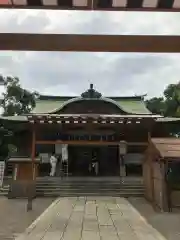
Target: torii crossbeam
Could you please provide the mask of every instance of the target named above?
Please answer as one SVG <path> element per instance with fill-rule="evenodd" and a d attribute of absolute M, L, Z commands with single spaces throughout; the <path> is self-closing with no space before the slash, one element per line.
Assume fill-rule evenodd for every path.
<path fill-rule="evenodd" d="M 105 10 L 112 11 L 110 10 L 127 11 L 180 11 L 180 0 L 0 0 L 0 7 L 5 8 L 25 8 L 48 9 L 55 9 L 76 10 Z"/>
<path fill-rule="evenodd" d="M 141 36 L 131 35 L 92 35 L 70 34 L 35 34 L 13 33 L 0 33 L 0 50 L 15 50 L 26 51 L 24 50 L 33 51 L 74 51 L 81 52 L 85 51 L 90 52 L 145 52 L 164 53 L 162 52 L 171 53 L 180 52 L 180 36 L 157 36 L 147 35 Z"/>
<path fill-rule="evenodd" d="M 66 34 L 42 34 L 8 33 L 0 33 L 0 50 L 41 51 L 73 51 L 106 52 L 138 52 L 171 53 L 180 52 L 180 36 L 156 36 L 148 35 L 150 36 L 112 35 L 88 35 Z M 31 8 L 38 9 L 50 9 L 81 10 L 112 10 L 135 11 L 176 11 L 180 12 L 180 0 L 0 0 L 0 8 L 6 8 L 10 9 L 15 8 L 19 9 L 23 8 L 27 9 Z"/>

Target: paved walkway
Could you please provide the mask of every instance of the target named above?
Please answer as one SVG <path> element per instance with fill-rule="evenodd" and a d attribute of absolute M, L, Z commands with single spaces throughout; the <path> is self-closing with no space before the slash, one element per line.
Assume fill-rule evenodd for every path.
<path fill-rule="evenodd" d="M 27 229 L 25 233 L 18 237 L 17 240 L 88 240 L 165 240 L 165 238 L 152 227 L 146 221 L 128 201 L 124 198 L 102 197 L 82 197 L 78 198 L 59 198 Z"/>
<path fill-rule="evenodd" d="M 16 236 L 21 233 L 25 231 L 25 230 L 39 215 L 43 213 L 45 209 L 47 209 L 54 200 L 53 198 L 37 198 L 33 200 L 33 211 L 31 211 L 27 212 L 27 199 L 9 199 L 6 197 L 2 197 L 1 195 L 0 200 L 0 240 L 7 240 L 14 239 L 14 236 Z"/>

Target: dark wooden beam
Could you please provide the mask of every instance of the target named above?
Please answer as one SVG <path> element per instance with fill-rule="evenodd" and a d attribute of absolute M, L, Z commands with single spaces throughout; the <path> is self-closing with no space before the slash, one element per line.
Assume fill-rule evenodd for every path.
<path fill-rule="evenodd" d="M 0 33 L 0 50 L 30 51 L 61 51 L 92 52 L 143 52 L 166 53 L 176 53 L 180 52 L 180 36 L 168 36 L 156 35 L 158 36 L 150 35 L 92 35 L 70 34 L 36 34 L 14 33 Z"/>
<path fill-rule="evenodd" d="M 36 140 L 36 145 L 49 145 L 60 144 L 77 145 L 119 145 L 119 142 L 115 141 L 116 142 L 100 141 L 89 141 L 83 140 L 85 141 L 81 140 L 75 141 L 76 140 L 72 141 L 63 141 L 59 140 L 55 141 Z M 149 144 L 146 142 L 127 142 L 127 145 L 130 146 L 146 146 Z"/>
<path fill-rule="evenodd" d="M 101 141 L 84 141 L 86 140 L 82 141 L 84 140 L 74 141 L 63 141 L 59 140 L 55 141 L 45 141 L 41 140 L 43 141 L 36 141 L 36 144 L 43 145 L 48 145 L 61 144 L 76 145 L 119 145 L 119 142 L 115 142 Z"/>
<path fill-rule="evenodd" d="M 165 7 L 138 7 L 134 8 L 128 7 L 108 7 L 102 8 L 97 6 L 96 0 L 94 0 L 94 4 L 92 4 L 92 0 L 88 0 L 88 4 L 85 6 L 78 7 L 78 6 L 65 7 L 56 5 L 55 6 L 51 5 L 47 6 L 43 5 L 32 6 L 28 5 L 24 5 L 0 4 L 0 9 L 30 9 L 37 10 L 35 9 L 46 10 L 67 10 L 69 11 L 78 10 L 99 11 L 122 11 L 141 12 L 180 12 L 180 8 L 178 7 L 173 7 L 173 6 L 169 8 Z"/>

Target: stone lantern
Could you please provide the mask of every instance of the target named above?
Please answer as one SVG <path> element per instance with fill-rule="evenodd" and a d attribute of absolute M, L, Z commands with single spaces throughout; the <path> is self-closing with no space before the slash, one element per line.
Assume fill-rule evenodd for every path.
<path fill-rule="evenodd" d="M 127 142 L 125 141 L 120 141 L 119 146 L 119 151 L 120 155 L 124 156 L 125 154 L 126 156 L 127 150 Z"/>

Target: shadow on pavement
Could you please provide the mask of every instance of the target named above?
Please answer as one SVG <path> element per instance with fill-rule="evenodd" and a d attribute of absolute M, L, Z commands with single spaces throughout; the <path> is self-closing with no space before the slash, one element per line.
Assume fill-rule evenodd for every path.
<path fill-rule="evenodd" d="M 180 209 L 173 209 L 173 212 L 171 213 L 166 213 L 156 212 L 152 207 L 148 201 L 147 201 L 143 198 L 128 198 L 128 200 L 138 211 L 147 221 L 149 223 L 161 233 L 168 240 L 179 240 L 180 238 Z"/>

